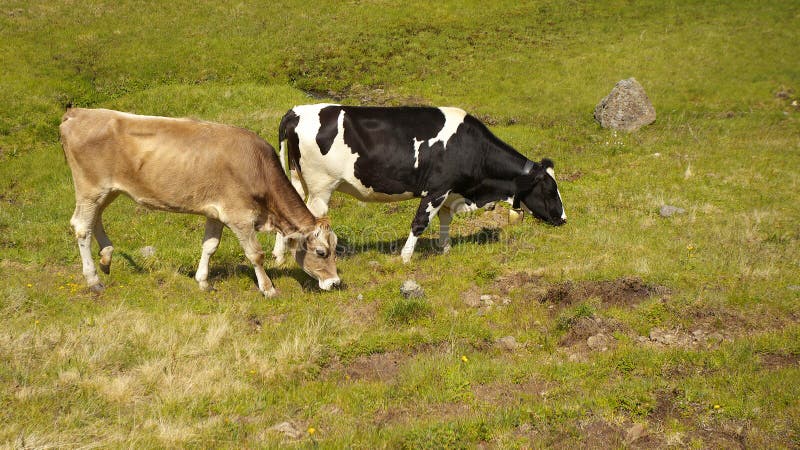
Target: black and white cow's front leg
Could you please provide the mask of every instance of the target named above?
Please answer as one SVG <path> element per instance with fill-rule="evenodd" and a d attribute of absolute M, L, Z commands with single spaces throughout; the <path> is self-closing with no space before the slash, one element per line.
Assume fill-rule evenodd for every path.
<path fill-rule="evenodd" d="M 404 263 L 410 262 L 412 256 L 419 236 L 426 230 L 434 216 L 438 213 L 450 191 L 440 194 L 428 195 L 422 198 L 411 226 L 411 231 L 407 240 L 401 252 L 401 257 Z"/>

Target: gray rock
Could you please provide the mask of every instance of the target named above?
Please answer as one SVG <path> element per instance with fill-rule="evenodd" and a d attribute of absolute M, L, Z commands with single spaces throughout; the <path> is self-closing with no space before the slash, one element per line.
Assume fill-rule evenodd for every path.
<path fill-rule="evenodd" d="M 638 423 L 634 424 L 626 430 L 625 443 L 629 445 L 633 443 L 645 435 L 645 428 L 643 424 Z"/>
<path fill-rule="evenodd" d="M 587 339 L 587 344 L 589 348 L 595 351 L 600 351 L 600 352 L 608 350 L 613 338 L 606 335 L 602 333 L 598 333 L 598 334 L 591 336 Z"/>
<path fill-rule="evenodd" d="M 643 87 L 632 77 L 618 82 L 609 94 L 599 102 L 594 111 L 594 117 L 602 127 L 631 132 L 651 123 L 656 120 L 656 112 Z"/>
<path fill-rule="evenodd" d="M 669 345 L 674 344 L 676 340 L 676 336 L 669 332 L 662 330 L 658 328 L 654 328 L 650 331 L 649 336 L 650 340 L 664 345 Z"/>
<path fill-rule="evenodd" d="M 514 351 L 522 347 L 522 344 L 516 341 L 516 339 L 512 336 L 507 336 L 500 338 L 497 342 L 498 346 L 508 351 Z"/>
<path fill-rule="evenodd" d="M 289 422 L 283 422 L 273 426 L 269 428 L 269 432 L 270 431 L 278 432 L 291 439 L 296 439 L 301 437 L 303 433 L 299 430 L 293 425 Z"/>
<path fill-rule="evenodd" d="M 140 255 L 145 258 L 151 258 L 155 255 L 156 251 L 156 248 L 152 246 L 148 246 L 141 248 L 139 251 Z"/>
<path fill-rule="evenodd" d="M 686 211 L 682 208 L 670 205 L 662 205 L 660 209 L 659 214 L 663 217 L 670 217 L 676 214 L 684 214 Z"/>
<path fill-rule="evenodd" d="M 361 301 L 362 299 L 363 301 L 363 294 L 358 294 L 357 296 L 357 300 Z"/>
<path fill-rule="evenodd" d="M 424 291 L 421 286 L 417 284 L 414 280 L 406 280 L 401 286 L 400 290 L 402 295 L 406 298 L 419 298 L 424 296 Z"/>

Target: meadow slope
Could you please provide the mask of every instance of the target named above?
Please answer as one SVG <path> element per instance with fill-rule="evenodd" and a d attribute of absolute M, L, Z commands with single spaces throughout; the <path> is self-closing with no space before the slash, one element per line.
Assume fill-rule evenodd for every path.
<path fill-rule="evenodd" d="M 800 446 L 800 93 L 800 3 L 781 1 L 599 1 L 321 2 L 140 1 L 94 2 L 0 1 L 0 404 L 0 446 L 25 448 L 190 447 L 462 448 L 600 447 L 793 448 Z M 531 158 L 552 157 L 570 222 L 558 229 L 530 220 L 508 226 L 505 208 L 455 217 L 452 252 L 442 256 L 435 245 L 436 225 L 426 233 L 411 264 L 403 266 L 398 255 L 417 204 L 364 204 L 336 193 L 330 215 L 340 239 L 342 290 L 321 293 L 296 264 L 266 268 L 281 294 L 270 301 L 258 296 L 252 269 L 228 230 L 210 268 L 216 292 L 201 292 L 192 278 L 200 253 L 203 219 L 149 211 L 121 198 L 103 216 L 116 253 L 106 292 L 96 297 L 84 286 L 76 244 L 68 223 L 74 204 L 71 178 L 58 142 L 58 124 L 66 104 L 217 121 L 252 129 L 275 146 L 279 117 L 294 104 L 334 100 L 349 104 L 460 106 L 485 121 L 498 136 Z M 630 135 L 602 129 L 591 119 L 594 106 L 620 80 L 632 76 L 643 85 L 658 111 L 657 122 Z M 403 300 L 398 287 L 411 277 L 425 289 L 424 299 Z M 658 211 L 666 203 L 686 210 L 665 218 Z M 260 237 L 269 251 L 273 236 Z"/>

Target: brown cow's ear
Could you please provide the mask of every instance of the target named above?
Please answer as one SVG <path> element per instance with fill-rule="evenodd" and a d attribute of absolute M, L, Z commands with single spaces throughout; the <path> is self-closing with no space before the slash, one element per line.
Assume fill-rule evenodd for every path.
<path fill-rule="evenodd" d="M 331 226 L 330 220 L 329 217 L 325 216 L 324 217 L 316 218 L 315 223 L 316 227 L 318 227 L 323 230 L 330 230 Z"/>

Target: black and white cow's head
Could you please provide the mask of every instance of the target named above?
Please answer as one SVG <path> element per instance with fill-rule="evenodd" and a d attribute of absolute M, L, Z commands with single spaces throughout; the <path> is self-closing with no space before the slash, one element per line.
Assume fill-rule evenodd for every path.
<path fill-rule="evenodd" d="M 554 175 L 554 163 L 547 158 L 538 163 L 534 162 L 532 167 L 528 173 L 520 176 L 515 180 L 516 190 L 514 206 L 517 207 L 520 202 L 537 218 L 553 225 L 558 226 L 566 223 L 566 219 L 561 198 Z"/>

